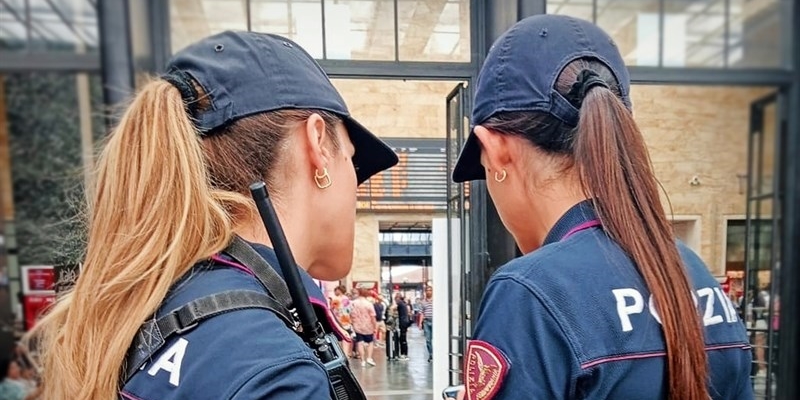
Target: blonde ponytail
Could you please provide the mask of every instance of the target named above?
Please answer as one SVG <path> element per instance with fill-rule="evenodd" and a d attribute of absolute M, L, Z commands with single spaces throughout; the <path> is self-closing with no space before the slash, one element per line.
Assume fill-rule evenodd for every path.
<path fill-rule="evenodd" d="M 232 223 L 222 202 L 244 202 L 211 187 L 199 136 L 185 111 L 185 106 L 177 89 L 162 79 L 144 85 L 111 135 L 96 165 L 96 184 L 88 206 L 89 228 L 88 247 L 83 269 L 73 290 L 58 301 L 33 332 L 39 347 L 43 366 L 44 398 L 51 400 L 92 399 L 109 400 L 118 398 L 121 367 L 130 344 L 141 324 L 153 315 L 173 283 L 195 263 L 223 249 L 232 236 Z"/>

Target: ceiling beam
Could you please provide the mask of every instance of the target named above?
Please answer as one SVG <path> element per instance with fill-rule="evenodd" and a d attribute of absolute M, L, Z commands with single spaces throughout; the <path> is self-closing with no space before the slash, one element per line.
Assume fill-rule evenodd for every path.
<path fill-rule="evenodd" d="M 17 72 L 44 71 L 73 72 L 100 72 L 100 57 L 96 54 L 81 54 L 62 52 L 37 53 L 0 51 L 0 72 Z"/>
<path fill-rule="evenodd" d="M 45 0 L 50 9 L 54 12 L 61 22 L 65 24 L 69 30 L 73 32 L 78 40 L 82 41 L 84 46 L 89 44 L 83 32 L 79 30 L 53 2 L 52 0 Z"/>

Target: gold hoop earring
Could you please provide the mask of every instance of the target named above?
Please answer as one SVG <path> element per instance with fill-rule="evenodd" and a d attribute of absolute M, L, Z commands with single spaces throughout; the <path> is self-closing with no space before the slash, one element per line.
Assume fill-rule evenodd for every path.
<path fill-rule="evenodd" d="M 495 181 L 499 183 L 502 182 L 506 179 L 507 175 L 506 169 L 505 171 L 503 168 L 502 172 L 502 176 L 498 178 L 498 172 L 495 172 L 494 177 Z"/>
<path fill-rule="evenodd" d="M 315 170 L 314 178 L 318 188 L 323 189 L 330 187 L 332 184 L 332 180 L 328 172 L 326 167 L 324 167 L 322 175 L 319 175 L 318 170 Z"/>

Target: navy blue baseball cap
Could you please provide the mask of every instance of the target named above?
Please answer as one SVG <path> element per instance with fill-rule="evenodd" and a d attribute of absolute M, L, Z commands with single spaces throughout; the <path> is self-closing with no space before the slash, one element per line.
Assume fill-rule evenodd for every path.
<path fill-rule="evenodd" d="M 571 17 L 558 15 L 536 15 L 516 23 L 493 44 L 477 78 L 471 122 L 473 127 L 482 123 L 497 113 L 527 111 L 547 113 L 570 126 L 577 126 L 579 111 L 555 89 L 556 80 L 564 68 L 574 60 L 582 58 L 593 58 L 605 64 L 615 76 L 621 92 L 623 102 L 630 108 L 629 89 L 629 74 L 622 57 L 612 38 L 597 26 L 587 21 Z M 456 182 L 485 179 L 485 171 L 480 162 L 480 143 L 475 134 L 470 133 L 454 169 L 452 178 Z"/>
<path fill-rule="evenodd" d="M 227 31 L 203 39 L 176 53 L 167 65 L 167 71 L 180 71 L 187 74 L 201 86 L 211 103 L 211 108 L 194 113 L 195 124 L 201 132 L 211 132 L 241 118 L 260 113 L 284 109 L 316 109 L 333 113 L 341 117 L 355 148 L 353 161 L 357 171 L 358 183 L 362 183 L 372 176 L 397 164 L 399 159 L 392 149 L 352 117 L 343 99 L 320 66 L 304 49 L 289 39 L 277 35 L 253 32 Z"/>

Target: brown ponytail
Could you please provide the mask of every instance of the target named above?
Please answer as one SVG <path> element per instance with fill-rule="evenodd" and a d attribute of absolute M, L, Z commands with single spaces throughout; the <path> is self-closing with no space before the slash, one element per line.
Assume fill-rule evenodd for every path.
<path fill-rule="evenodd" d="M 579 125 L 574 144 L 574 157 L 584 186 L 594 200 L 594 206 L 605 230 L 631 257 L 642 275 L 652 295 L 662 322 L 667 352 L 667 365 L 670 399 L 708 399 L 707 380 L 708 375 L 702 328 L 692 295 L 693 290 L 678 252 L 670 225 L 665 215 L 644 140 L 631 114 L 615 94 L 603 87 L 596 87 L 588 92 L 581 108 Z"/>
<path fill-rule="evenodd" d="M 630 112 L 620 99 L 616 79 L 604 65 L 596 61 L 583 59 L 572 62 L 563 70 L 556 83 L 557 90 L 565 96 L 579 73 L 586 68 L 597 72 L 611 88 L 596 86 L 589 90 L 582 102 L 578 127 L 574 129 L 562 125 L 551 116 L 539 113 L 523 112 L 505 113 L 494 116 L 481 125 L 498 132 L 523 135 L 538 147 L 553 155 L 571 155 L 571 160 L 577 168 L 587 197 L 593 198 L 595 210 L 606 232 L 631 258 L 639 270 L 658 307 L 666 344 L 669 398 L 685 400 L 704 400 L 709 398 L 707 385 L 708 373 L 702 327 L 692 294 L 693 289 L 677 249 L 671 227 L 664 212 L 646 144 Z"/>

